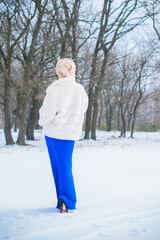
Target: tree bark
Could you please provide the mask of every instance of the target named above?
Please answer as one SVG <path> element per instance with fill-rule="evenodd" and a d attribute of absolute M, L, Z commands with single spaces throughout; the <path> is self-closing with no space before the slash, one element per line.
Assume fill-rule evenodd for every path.
<path fill-rule="evenodd" d="M 117 119 L 117 123 L 118 129 L 120 132 L 121 127 L 120 129 L 120 106 L 118 104 L 118 108 Z"/>
<path fill-rule="evenodd" d="M 101 123 L 103 111 L 103 102 L 101 98 L 100 112 L 98 122 L 98 129 L 101 130 Z"/>
<path fill-rule="evenodd" d="M 91 138 L 94 140 L 96 140 L 96 125 L 97 121 L 98 109 L 98 103 L 97 98 L 94 103 L 93 115 L 92 120 L 91 136 Z"/>
<path fill-rule="evenodd" d="M 33 140 L 35 139 L 34 135 L 34 131 L 37 121 L 38 116 L 39 102 L 37 98 L 36 99 L 37 92 L 38 94 L 38 89 L 34 89 L 34 94 L 32 100 L 32 102 L 30 107 L 30 111 L 28 123 L 26 134 L 27 140 Z"/>
<path fill-rule="evenodd" d="M 21 110 L 20 117 L 19 121 L 20 119 L 19 128 L 19 133 L 18 137 L 17 142 L 19 145 L 26 145 L 25 141 L 25 137 L 27 125 L 27 118 L 28 110 L 27 112 L 28 102 L 27 91 L 23 89 L 22 96 L 23 96 L 21 102 Z"/>
<path fill-rule="evenodd" d="M 89 100 L 88 107 L 86 115 L 86 123 L 85 127 L 86 126 L 84 139 L 89 139 L 90 137 L 91 122 L 92 114 L 92 109 L 93 93 L 93 86 L 91 82 L 90 81 L 89 93 L 89 97 L 88 95 Z"/>
<path fill-rule="evenodd" d="M 126 136 L 126 123 L 125 116 L 123 111 L 123 107 L 121 104 L 120 108 L 121 122 L 121 135 L 120 136 L 125 138 Z"/>
<path fill-rule="evenodd" d="M 8 68 L 8 72 L 7 76 L 4 76 L 5 82 L 5 89 L 4 104 L 4 108 L 5 122 L 5 126 L 4 131 L 5 135 L 6 145 L 10 145 L 14 144 L 14 142 L 11 132 L 12 125 L 11 120 L 11 93 L 10 76 L 10 71 Z"/>
<path fill-rule="evenodd" d="M 5 80 L 5 90 L 4 107 L 5 123 L 4 131 L 5 135 L 6 145 L 10 145 L 14 144 L 14 142 L 11 132 L 12 125 L 11 120 L 11 103 L 10 86 L 10 82 L 7 80 Z"/>
<path fill-rule="evenodd" d="M 139 96 L 135 105 L 133 114 L 133 118 L 131 128 L 131 133 L 130 137 L 133 138 L 134 129 L 135 125 L 136 117 L 137 110 L 139 106 L 140 101 L 142 97 L 143 93 L 140 89 L 139 91 Z"/>
<path fill-rule="evenodd" d="M 107 132 L 110 132 L 112 127 L 112 122 L 113 112 L 112 107 L 109 102 L 107 103 L 106 104 L 106 122 Z"/>

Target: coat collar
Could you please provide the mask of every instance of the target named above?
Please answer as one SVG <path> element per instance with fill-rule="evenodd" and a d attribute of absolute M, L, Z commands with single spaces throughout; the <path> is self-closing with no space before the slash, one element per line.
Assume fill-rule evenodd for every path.
<path fill-rule="evenodd" d="M 52 85 L 55 85 L 53 86 L 62 84 L 69 85 L 75 83 L 76 83 L 75 76 L 73 75 L 69 77 L 67 77 L 61 78 L 54 81 Z"/>

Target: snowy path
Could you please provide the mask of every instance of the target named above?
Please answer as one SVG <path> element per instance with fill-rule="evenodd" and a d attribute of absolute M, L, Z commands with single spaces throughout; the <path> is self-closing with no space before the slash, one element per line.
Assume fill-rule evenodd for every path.
<path fill-rule="evenodd" d="M 159 134 L 149 134 L 137 135 L 137 140 L 129 139 L 113 139 L 107 135 L 102 135 L 97 142 L 91 141 L 81 141 L 76 144 L 73 160 L 73 170 L 74 174 L 78 200 L 77 206 L 79 210 L 75 213 L 71 213 L 62 215 L 57 212 L 55 191 L 47 152 L 43 140 L 37 135 L 42 140 L 32 143 L 36 147 L 21 147 L 17 146 L 11 147 L 0 147 L 0 240 L 62 240 L 101 240 L 105 239 L 112 240 L 160 240 L 160 164 L 159 151 L 160 147 Z"/>
<path fill-rule="evenodd" d="M 39 214 L 35 211 L 28 212 L 10 215 L 8 221 L 4 216 L 3 221 L 11 226 L 12 234 L 6 232 L 0 239 L 25 240 L 30 240 L 34 239 L 38 240 L 49 239 L 77 239 L 75 240 L 82 239 L 111 239 L 115 240 L 120 239 L 159 239 L 159 229 L 160 209 L 149 211 L 123 215 L 109 216 L 109 217 L 90 220 L 84 221 L 85 214 L 84 216 L 69 216 L 57 216 L 57 213 L 53 213 L 53 211 L 47 212 L 48 211 L 39 210 Z M 10 237 L 10 235 L 14 235 L 14 237 Z"/>

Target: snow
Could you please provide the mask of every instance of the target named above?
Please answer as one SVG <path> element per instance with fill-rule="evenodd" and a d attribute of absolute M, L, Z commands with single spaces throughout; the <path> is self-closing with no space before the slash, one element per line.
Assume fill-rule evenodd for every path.
<path fill-rule="evenodd" d="M 128 138 L 118 138 L 120 132 L 98 132 L 98 136 L 97 141 L 89 140 L 85 141 L 83 140 L 76 142 L 73 157 L 73 170 L 78 200 L 77 205 L 77 211 L 66 214 L 60 214 L 56 208 L 56 200 L 55 189 L 51 172 L 49 159 L 44 139 L 40 131 L 36 131 L 36 141 L 28 141 L 29 146 L 5 146 L 4 135 L 2 131 L 0 133 L 0 240 L 54 240 L 101 240 L 105 239 L 110 240 L 160 240 L 160 234 L 159 226 L 160 218 L 160 161 L 159 157 L 160 141 L 160 133 L 147 133 L 137 132 L 134 139 Z M 13 133 L 15 140 L 18 133 Z"/>

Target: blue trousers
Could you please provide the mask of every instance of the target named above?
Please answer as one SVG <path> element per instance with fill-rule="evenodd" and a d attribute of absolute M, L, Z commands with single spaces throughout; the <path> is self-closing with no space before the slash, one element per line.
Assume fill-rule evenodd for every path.
<path fill-rule="evenodd" d="M 59 208 L 58 198 L 59 199 L 63 199 L 67 206 L 70 210 L 76 209 L 76 201 L 77 201 L 72 171 L 72 155 L 74 147 L 75 141 L 69 140 L 64 140 L 56 139 L 45 136 L 45 138 L 49 154 L 51 165 L 53 175 L 56 188 L 57 200 L 57 208 Z"/>

